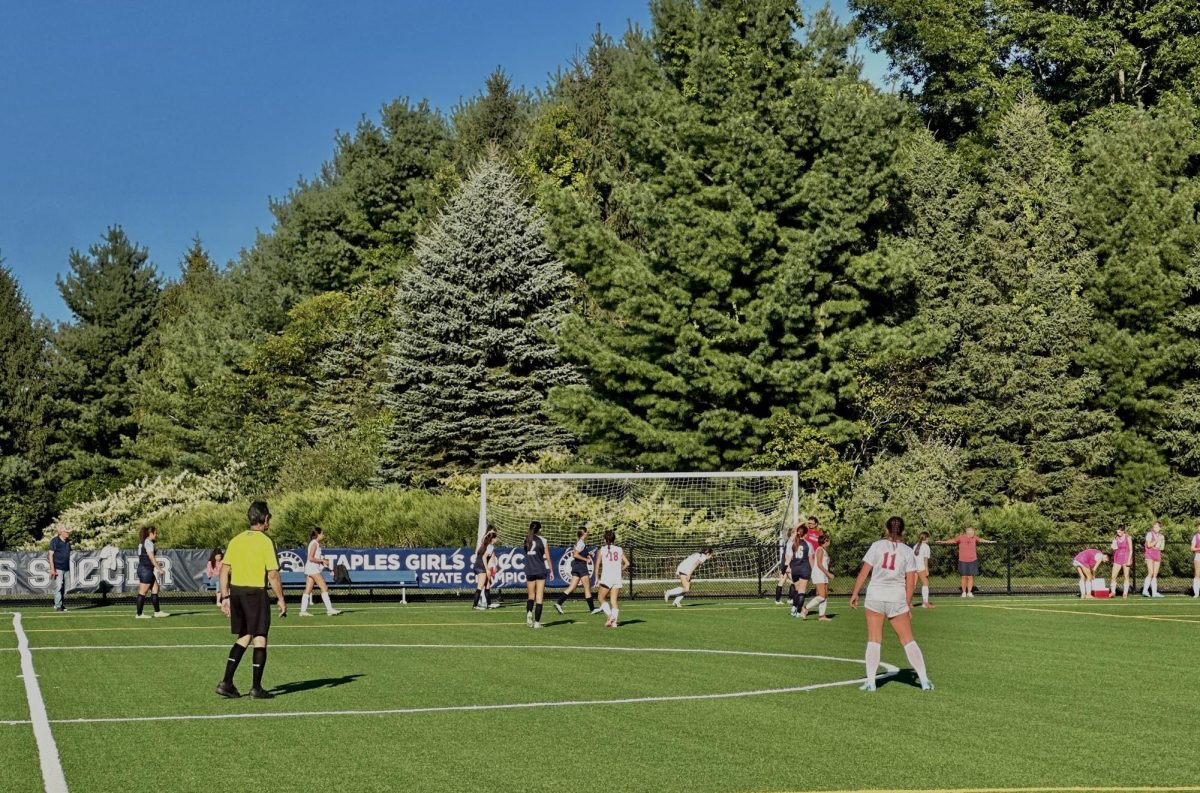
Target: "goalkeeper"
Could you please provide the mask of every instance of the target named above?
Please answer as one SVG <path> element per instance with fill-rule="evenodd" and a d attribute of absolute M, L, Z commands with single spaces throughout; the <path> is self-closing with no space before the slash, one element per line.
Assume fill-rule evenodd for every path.
<path fill-rule="evenodd" d="M 676 573 L 680 581 L 680 586 L 664 591 L 664 598 L 667 602 L 671 602 L 671 598 L 674 597 L 674 606 L 681 607 L 684 596 L 690 591 L 691 579 L 696 569 L 713 556 L 713 549 L 705 545 L 699 552 L 689 555 L 678 567 Z"/>

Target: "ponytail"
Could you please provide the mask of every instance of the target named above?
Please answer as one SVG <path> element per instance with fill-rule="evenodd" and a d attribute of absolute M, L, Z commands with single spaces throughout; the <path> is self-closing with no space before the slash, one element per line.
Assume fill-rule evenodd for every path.
<path fill-rule="evenodd" d="M 898 516 L 893 516 L 888 518 L 885 525 L 888 537 L 893 541 L 899 542 L 903 536 L 905 529 L 905 524 L 903 519 Z"/>
<path fill-rule="evenodd" d="M 615 544 L 615 531 L 609 530 L 604 531 L 604 537 L 605 545 L 608 546 Z"/>
<path fill-rule="evenodd" d="M 533 546 L 535 537 L 541 534 L 541 525 L 539 521 L 535 520 L 531 522 L 524 541 L 524 549 L 527 553 Z"/>
<path fill-rule="evenodd" d="M 157 529 L 153 526 L 143 526 L 139 532 L 139 544 L 145 541 L 151 533 L 156 533 Z"/>
<path fill-rule="evenodd" d="M 492 529 L 489 528 L 485 533 L 480 544 L 476 549 L 476 557 L 481 560 L 488 546 L 496 538 L 496 532 Z"/>
<path fill-rule="evenodd" d="M 316 540 L 324 531 L 319 527 L 315 529 L 310 533 L 310 540 Z"/>

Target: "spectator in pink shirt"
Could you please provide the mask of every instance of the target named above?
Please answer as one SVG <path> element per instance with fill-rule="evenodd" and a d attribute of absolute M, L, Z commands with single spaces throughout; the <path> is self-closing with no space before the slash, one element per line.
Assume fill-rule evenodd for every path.
<path fill-rule="evenodd" d="M 209 581 L 217 589 L 216 604 L 219 608 L 222 605 L 221 600 L 219 582 L 221 566 L 224 555 L 222 549 L 214 549 L 211 554 L 205 569 L 205 574 Z"/>
<path fill-rule="evenodd" d="M 974 579 L 979 573 L 979 565 L 977 553 L 977 543 L 996 544 L 992 541 L 977 537 L 975 528 L 967 527 L 963 533 L 951 539 L 936 541 L 938 545 L 958 545 L 958 563 L 960 578 L 961 597 L 974 597 Z"/>
<path fill-rule="evenodd" d="M 1092 581 L 1100 565 L 1108 560 L 1108 556 L 1096 549 L 1088 548 L 1076 555 L 1073 560 L 1073 565 L 1079 573 L 1079 584 L 1082 599 L 1092 599 Z"/>

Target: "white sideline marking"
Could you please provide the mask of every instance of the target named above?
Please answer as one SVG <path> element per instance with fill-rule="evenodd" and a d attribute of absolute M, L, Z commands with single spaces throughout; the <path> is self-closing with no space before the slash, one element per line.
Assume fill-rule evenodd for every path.
<path fill-rule="evenodd" d="M 58 751 L 34 667 L 27 637 L 22 627 L 20 613 L 16 611 L 13 615 L 13 628 L 17 638 L 23 676 L 33 729 L 38 749 L 43 780 L 46 793 L 67 793 L 68 790 Z"/>
<path fill-rule="evenodd" d="M 602 700 L 579 700 L 421 707 L 388 709 L 177 715 L 137 717 L 102 717 L 53 720 L 53 724 L 81 724 L 180 721 L 353 715 L 396 715 L 426 713 L 465 712 L 601 705 L 617 705 L 740 698 L 802 692 L 864 683 L 865 677 L 847 680 L 780 688 L 733 692 L 636 697 Z M 725 655 L 826 661 L 861 664 L 861 659 L 777 652 L 729 650 L 701 648 L 643 648 L 565 645 L 502 645 L 333 643 L 327 644 L 276 644 L 272 647 L 313 648 L 426 649 L 491 650 L 500 649 L 592 651 L 638 653 L 668 653 Z M 37 650 L 138 649 L 213 649 L 227 645 L 129 645 L 41 647 Z M 891 664 L 881 663 L 884 673 L 876 678 L 883 681 L 898 674 L 899 668 Z M 4 726 L 28 723 L 18 721 L 0 721 Z"/>

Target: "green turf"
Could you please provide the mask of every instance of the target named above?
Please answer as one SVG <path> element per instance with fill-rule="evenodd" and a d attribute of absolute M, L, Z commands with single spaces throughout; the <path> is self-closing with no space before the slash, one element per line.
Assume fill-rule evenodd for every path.
<path fill-rule="evenodd" d="M 938 690 L 928 694 L 904 682 L 890 682 L 870 696 L 851 686 L 744 698 L 486 711 L 53 725 L 71 791 L 107 790 L 109 781 L 161 791 L 207 790 L 216 767 L 233 779 L 276 779 L 278 790 L 333 786 L 346 791 L 455 791 L 471 789 L 553 791 L 579 787 L 615 791 L 759 791 L 894 788 L 1197 785 L 1194 726 L 1200 719 L 1194 654 L 1200 634 L 1200 604 L 1180 598 L 1085 604 L 1066 598 L 943 600 L 937 610 L 917 612 L 915 626 Z M 856 678 L 860 664 L 760 656 L 552 649 L 557 647 L 715 649 L 860 658 L 864 639 L 863 616 L 835 600 L 833 623 L 801 622 L 763 601 L 698 602 L 680 610 L 644 600 L 624 605 L 620 630 L 607 630 L 576 603 L 564 618 L 548 610 L 546 630 L 526 629 L 520 607 L 479 613 L 458 605 L 366 606 L 334 618 L 276 620 L 272 636 L 272 649 L 266 682 L 282 693 L 272 702 L 225 701 L 212 694 L 230 637 L 215 608 L 192 607 L 167 620 L 133 621 L 128 609 L 94 609 L 61 616 L 29 611 L 25 620 L 50 718 L 59 719 L 161 715 L 310 712 L 667 696 L 798 686 Z M 0 765 L 12 790 L 39 790 L 37 756 L 29 725 L 0 726 Z M 17 685 L 0 688 L 0 714 L 27 714 L 14 651 L 2 651 L 0 673 Z M 328 647 L 337 644 L 467 644 L 471 649 Z M 888 634 L 883 660 L 907 667 L 899 644 Z M 612 762 L 612 777 L 595 771 L 599 760 Z M 249 654 L 237 682 L 248 689 Z M 1136 750 L 1150 729 L 1154 751 Z M 152 649 L 100 649 L 109 646 L 160 645 Z M 166 644 L 213 645 L 163 649 Z"/>

